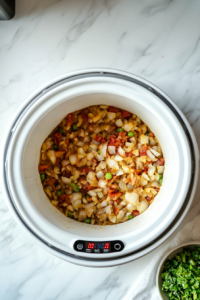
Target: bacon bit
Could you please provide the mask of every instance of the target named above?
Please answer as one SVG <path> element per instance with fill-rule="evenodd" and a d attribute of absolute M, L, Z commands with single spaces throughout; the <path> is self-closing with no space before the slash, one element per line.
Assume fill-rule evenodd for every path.
<path fill-rule="evenodd" d="M 161 158 L 157 160 L 156 163 L 161 166 L 163 166 L 165 161 L 164 158 Z"/>
<path fill-rule="evenodd" d="M 79 170 L 81 173 L 88 174 L 89 170 L 88 171 L 88 167 L 81 167 Z"/>
<path fill-rule="evenodd" d="M 136 169 L 134 170 L 137 175 L 141 175 L 142 174 L 142 170 Z"/>
<path fill-rule="evenodd" d="M 148 166 L 144 166 L 144 172 L 147 173 L 148 171 Z"/>
<path fill-rule="evenodd" d="M 62 202 L 67 202 L 65 203 L 70 204 L 69 197 L 69 195 L 63 194 L 59 196 L 59 202 L 64 203 Z"/>
<path fill-rule="evenodd" d="M 119 210 L 120 212 L 119 208 L 115 208 L 114 211 L 115 216 L 116 215 L 119 214 Z"/>
<path fill-rule="evenodd" d="M 134 216 L 138 216 L 139 215 L 139 211 L 137 210 L 133 210 L 132 215 Z"/>
<path fill-rule="evenodd" d="M 69 157 L 70 153 L 68 152 L 65 156 L 66 161 Z"/>
<path fill-rule="evenodd" d="M 108 146 L 114 146 L 116 142 L 116 136 L 115 135 L 111 135 L 109 138 L 109 142 Z"/>
<path fill-rule="evenodd" d="M 125 138 L 126 134 L 126 132 L 125 131 L 121 131 L 120 133 L 119 131 L 119 137 L 121 138 Z"/>
<path fill-rule="evenodd" d="M 140 149 L 140 156 L 146 156 L 147 154 L 148 147 L 145 145 L 146 146 L 142 146 Z"/>
<path fill-rule="evenodd" d="M 111 192 L 113 193 L 109 193 L 110 198 L 114 200 L 116 200 L 120 197 L 122 193 L 120 192 Z M 108 189 L 108 191 L 109 191 L 109 190 Z"/>
<path fill-rule="evenodd" d="M 55 185 L 52 185 L 52 187 L 54 191 L 55 193 L 56 191 Z"/>
<path fill-rule="evenodd" d="M 117 108 L 111 107 L 111 106 L 108 108 L 109 112 L 113 112 L 116 113 L 117 112 Z"/>
<path fill-rule="evenodd" d="M 152 199 L 152 197 L 146 196 L 145 198 L 149 203 Z"/>
<path fill-rule="evenodd" d="M 97 166 L 97 161 L 94 157 L 92 160 L 93 165 L 96 166 Z"/>
<path fill-rule="evenodd" d="M 81 192 L 86 194 L 86 193 L 92 189 L 92 186 L 87 182 L 85 185 L 83 184 L 82 183 Z"/>
<path fill-rule="evenodd" d="M 127 118 L 125 117 L 130 117 L 132 114 L 129 112 L 125 110 L 123 110 L 122 113 L 122 117 Z"/>
<path fill-rule="evenodd" d="M 66 151 L 60 150 L 59 151 L 55 151 L 55 153 L 56 157 L 61 158 L 62 158 L 65 152 Z"/>
<path fill-rule="evenodd" d="M 40 173 L 41 172 L 46 170 L 47 168 L 48 170 L 48 165 L 40 165 L 39 168 Z"/>
<path fill-rule="evenodd" d="M 67 122 L 68 127 L 69 126 L 73 125 L 73 122 L 72 113 L 69 113 L 67 117 L 68 117 Z"/>
<path fill-rule="evenodd" d="M 65 170 L 62 172 L 62 176 L 69 178 L 72 176 L 72 175 L 71 171 L 67 171 Z"/>
<path fill-rule="evenodd" d="M 66 139 L 65 142 L 65 144 L 68 144 L 69 143 L 69 139 Z"/>
<path fill-rule="evenodd" d="M 61 164 L 61 158 L 56 158 L 56 161 L 55 166 L 61 167 L 59 166 L 61 166 L 60 162 Z"/>
<path fill-rule="evenodd" d="M 56 183 L 57 180 L 54 178 L 52 178 L 48 180 L 47 183 L 48 185 L 52 185 Z"/>
<path fill-rule="evenodd" d="M 81 112 L 81 116 L 83 120 L 83 121 L 88 122 L 88 116 L 85 111 L 86 110 L 82 110 Z"/>
<path fill-rule="evenodd" d="M 132 157 L 132 152 L 131 151 L 129 152 L 125 152 L 126 157 Z"/>
<path fill-rule="evenodd" d="M 120 200 L 119 199 L 115 200 L 113 199 L 117 204 L 118 206 L 120 202 Z"/>
<path fill-rule="evenodd" d="M 56 145 L 60 145 L 59 144 L 61 141 L 62 134 L 59 132 L 57 132 L 54 136 L 54 142 Z"/>
<path fill-rule="evenodd" d="M 104 138 L 97 135 L 94 137 L 94 140 L 101 143 L 105 143 L 106 141 Z"/>

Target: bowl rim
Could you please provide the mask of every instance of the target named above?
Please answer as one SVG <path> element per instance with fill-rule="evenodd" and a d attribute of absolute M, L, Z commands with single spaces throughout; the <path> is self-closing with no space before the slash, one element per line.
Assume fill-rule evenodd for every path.
<path fill-rule="evenodd" d="M 158 269 L 157 267 L 156 278 L 156 284 L 160 298 L 161 299 L 163 300 L 163 298 L 160 292 L 160 290 L 159 277 L 163 266 L 165 262 L 172 253 L 176 251 L 180 250 L 185 247 L 196 245 L 200 245 L 200 240 L 198 241 L 194 241 L 183 243 L 176 247 L 168 251 L 164 257 L 162 259 L 159 264 Z"/>
<path fill-rule="evenodd" d="M 73 263 L 85 266 L 100 267 L 119 265 L 133 260 L 143 256 L 153 250 L 166 240 L 175 230 L 183 219 L 190 207 L 196 190 L 198 174 L 198 165 L 199 155 L 197 143 L 191 127 L 189 123 L 183 114 L 179 109 L 167 95 L 154 85 L 150 83 L 146 80 L 130 73 L 122 71 L 110 69 L 94 68 L 96 69 L 90 69 L 75 71 L 52 80 L 41 87 L 29 96 L 25 102 L 21 106 L 16 113 L 5 136 L 4 142 L 4 146 L 2 149 L 2 169 L 1 169 L 3 181 L 2 182 L 3 192 L 8 206 L 16 220 L 34 237 L 38 243 L 54 255 Z M 31 230 L 20 216 L 20 215 L 13 204 L 11 196 L 9 192 L 9 187 L 6 178 L 6 169 L 7 165 L 6 160 L 8 147 L 13 134 L 21 119 L 28 109 L 45 93 L 50 89 L 54 88 L 69 78 L 75 78 L 86 75 L 96 74 L 94 76 L 105 76 L 114 75 L 129 78 L 130 81 L 135 82 L 149 89 L 153 93 L 157 95 L 168 105 L 179 120 L 187 133 L 190 141 L 193 152 L 193 176 L 192 185 L 189 190 L 183 207 L 177 217 L 160 237 L 152 242 L 151 244 L 146 247 L 141 249 L 137 252 L 131 253 L 128 255 L 119 257 L 115 259 L 109 259 L 106 261 L 99 261 L 88 259 L 81 260 L 79 256 L 78 259 L 70 256 L 70 255 L 46 243 L 42 240 Z"/>

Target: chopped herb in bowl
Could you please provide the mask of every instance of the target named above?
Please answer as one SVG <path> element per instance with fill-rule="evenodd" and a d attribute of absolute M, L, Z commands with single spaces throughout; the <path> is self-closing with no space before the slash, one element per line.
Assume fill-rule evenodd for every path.
<path fill-rule="evenodd" d="M 162 285 L 162 289 L 168 296 L 170 300 L 183 300 L 181 299 L 188 300 L 193 300 L 200 299 L 200 246 L 195 246 L 194 250 L 187 248 L 183 248 L 183 252 L 177 253 L 170 259 L 168 259 L 165 261 L 163 270 L 161 274 Z"/>

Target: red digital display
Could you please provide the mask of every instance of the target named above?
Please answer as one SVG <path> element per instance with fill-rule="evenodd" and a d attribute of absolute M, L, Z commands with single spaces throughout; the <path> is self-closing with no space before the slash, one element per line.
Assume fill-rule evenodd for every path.
<path fill-rule="evenodd" d="M 88 249 L 94 249 L 94 243 L 88 243 Z"/>
<path fill-rule="evenodd" d="M 109 243 L 105 243 L 104 248 L 105 249 L 109 249 Z"/>

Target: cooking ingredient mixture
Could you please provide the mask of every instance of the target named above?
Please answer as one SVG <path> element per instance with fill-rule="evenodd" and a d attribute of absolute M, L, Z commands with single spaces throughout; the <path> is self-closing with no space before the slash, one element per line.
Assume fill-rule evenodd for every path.
<path fill-rule="evenodd" d="M 68 217 L 87 224 L 110 225 L 124 222 L 132 219 L 136 217 L 146 210 L 160 190 L 163 179 L 164 165 L 165 161 L 163 157 L 162 150 L 157 139 L 154 134 L 140 118 L 130 112 L 118 108 L 105 105 L 93 106 L 68 114 L 46 139 L 42 145 L 39 166 L 40 177 L 45 192 L 53 205 Z"/>
<path fill-rule="evenodd" d="M 164 269 L 161 275 L 162 281 L 163 279 L 162 286 L 162 290 L 166 292 L 170 300 L 181 299 L 190 300 L 200 299 L 200 247 L 197 245 L 195 250 L 184 249 L 183 252 L 176 254 L 171 260 L 167 260 L 164 265 Z"/>

